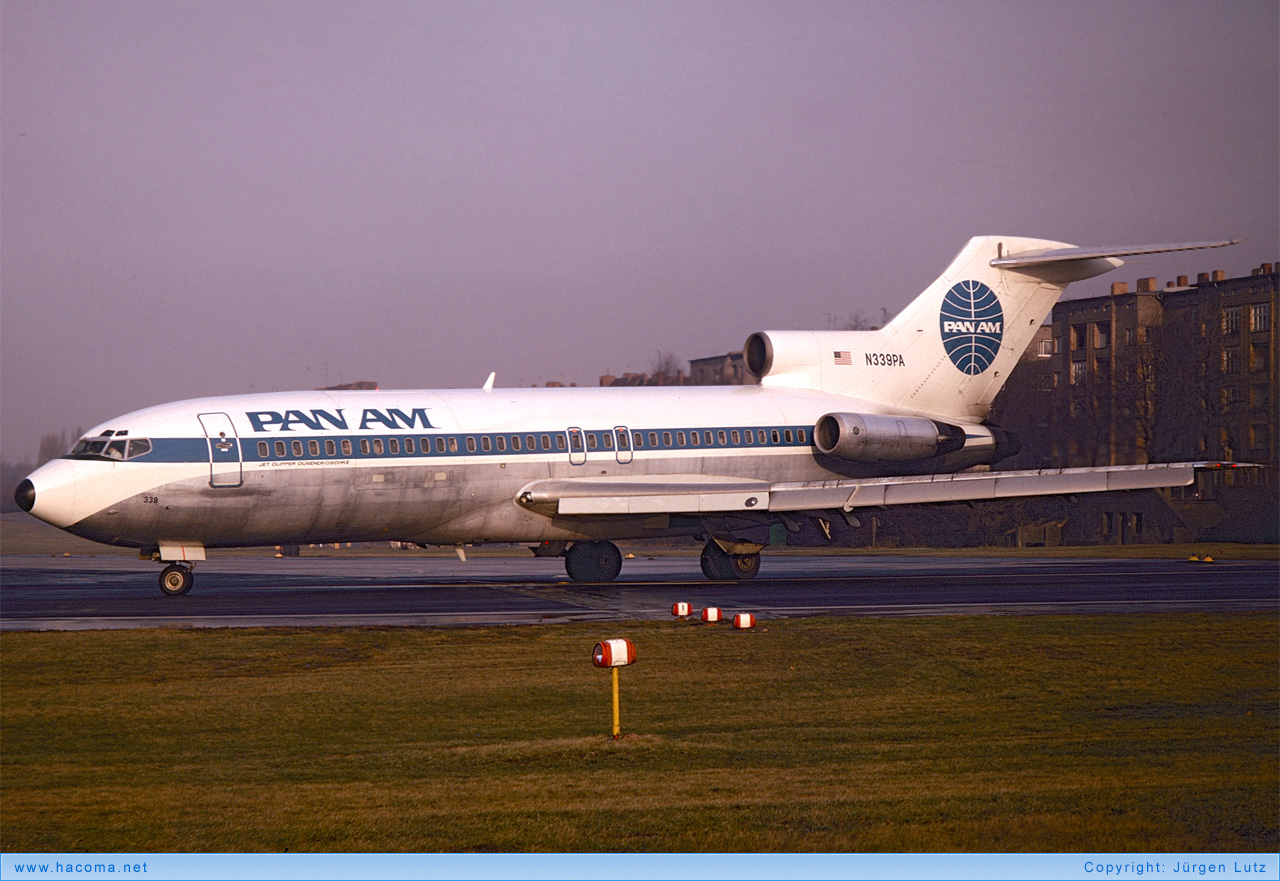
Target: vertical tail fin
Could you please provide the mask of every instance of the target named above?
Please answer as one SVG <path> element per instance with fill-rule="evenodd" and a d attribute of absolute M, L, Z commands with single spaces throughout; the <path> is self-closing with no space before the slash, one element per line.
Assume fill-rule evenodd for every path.
<path fill-rule="evenodd" d="M 1067 285 L 1123 266 L 1122 256 L 1226 246 L 1239 240 L 1159 246 L 1080 248 L 1059 242 L 1031 238 L 988 236 L 972 238 L 938 279 L 881 330 L 834 332 L 771 332 L 750 337 L 745 351 L 748 368 L 766 385 L 810 387 L 854 397 L 890 412 L 910 412 L 935 418 L 974 422 L 984 419 L 993 400 Z"/>

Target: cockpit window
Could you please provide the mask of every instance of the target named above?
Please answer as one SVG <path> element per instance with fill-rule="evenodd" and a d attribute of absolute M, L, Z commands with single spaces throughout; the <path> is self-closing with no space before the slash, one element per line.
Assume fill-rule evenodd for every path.
<path fill-rule="evenodd" d="M 152 452 L 151 440 L 140 438 L 127 439 L 127 431 L 117 431 L 112 440 L 112 432 L 105 432 L 96 437 L 87 437 L 80 440 L 66 458 L 117 461 L 137 458 Z"/>

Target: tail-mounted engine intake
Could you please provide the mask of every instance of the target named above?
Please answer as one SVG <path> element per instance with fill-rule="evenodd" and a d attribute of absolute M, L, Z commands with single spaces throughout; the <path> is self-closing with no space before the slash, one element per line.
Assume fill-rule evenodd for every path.
<path fill-rule="evenodd" d="M 832 413 L 823 416 L 816 423 L 814 433 L 815 444 L 821 452 L 834 457 L 856 462 L 908 462 L 944 455 L 961 450 L 966 444 L 966 431 L 960 427 L 920 417 L 846 413 Z"/>

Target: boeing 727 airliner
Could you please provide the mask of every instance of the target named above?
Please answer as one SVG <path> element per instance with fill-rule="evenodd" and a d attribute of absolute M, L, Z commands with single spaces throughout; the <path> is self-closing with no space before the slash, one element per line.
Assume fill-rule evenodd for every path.
<path fill-rule="evenodd" d="M 758 384 L 737 387 L 586 389 L 451 390 L 271 393 L 190 400 L 138 410 L 94 427 L 66 456 L 43 465 L 19 485 L 15 500 L 30 514 L 79 536 L 129 548 L 166 565 L 159 581 L 165 594 L 181 595 L 193 586 L 192 567 L 210 548 L 391 540 L 421 544 L 524 542 L 540 553 L 563 553 L 568 574 L 577 581 L 611 581 L 620 573 L 621 555 L 613 540 L 684 536 L 703 541 L 702 572 L 713 581 L 753 578 L 774 525 L 844 516 L 864 507 L 1188 485 L 1200 463 L 998 472 L 984 468 L 1016 451 L 1016 439 L 985 421 L 992 401 L 1066 285 L 1120 267 L 1125 256 L 1234 245 L 1237 240 L 1155 246 L 1086 248 L 1031 238 L 979 237 L 970 240 L 939 279 L 882 329 L 871 331 L 763 331 L 747 338 L 743 355 Z"/>

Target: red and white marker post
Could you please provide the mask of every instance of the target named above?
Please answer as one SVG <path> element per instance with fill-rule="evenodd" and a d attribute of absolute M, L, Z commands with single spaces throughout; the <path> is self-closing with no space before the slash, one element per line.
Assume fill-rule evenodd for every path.
<path fill-rule="evenodd" d="M 610 668 L 612 681 L 612 737 L 616 740 L 620 735 L 620 709 L 618 668 L 632 664 L 636 659 L 636 649 L 629 639 L 612 639 L 601 641 L 595 645 L 592 658 L 595 666 L 601 668 Z"/>

